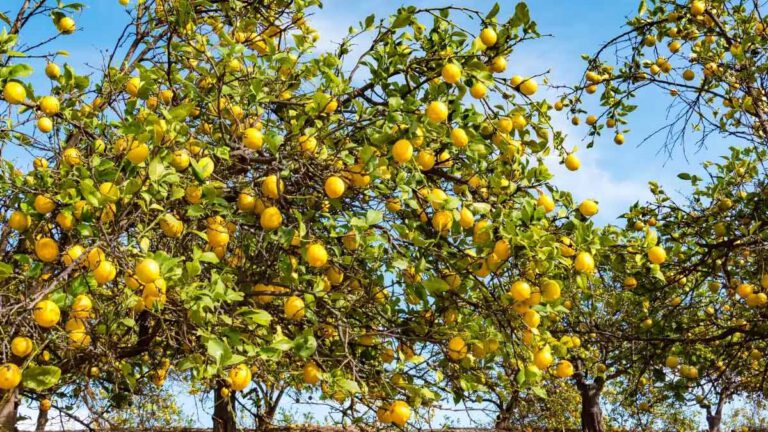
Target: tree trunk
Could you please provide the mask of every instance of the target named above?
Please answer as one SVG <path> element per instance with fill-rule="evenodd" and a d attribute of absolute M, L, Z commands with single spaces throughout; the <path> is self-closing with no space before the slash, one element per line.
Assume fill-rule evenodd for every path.
<path fill-rule="evenodd" d="M 44 432 L 48 421 L 48 412 L 50 411 L 39 409 L 36 424 L 35 432 Z"/>
<path fill-rule="evenodd" d="M 214 401 L 214 410 L 212 418 L 213 428 L 213 432 L 236 432 L 237 429 L 235 411 L 235 401 L 234 394 L 230 394 L 228 397 L 224 397 L 220 394 L 223 387 L 222 385 L 215 390 Z"/>
<path fill-rule="evenodd" d="M 716 414 L 717 415 L 709 415 L 708 413 L 706 420 L 707 420 L 708 428 L 708 432 L 720 432 L 721 418 L 721 416 Z"/>
<path fill-rule="evenodd" d="M 514 403 L 517 399 L 517 394 L 509 395 L 509 399 L 502 409 L 500 409 L 495 422 L 494 429 L 499 430 L 512 430 L 514 426 L 511 419 L 513 411 L 515 407 L 515 403 Z"/>
<path fill-rule="evenodd" d="M 2 399 L 0 399 L 0 431 L 5 432 L 12 432 L 16 430 L 17 413 L 18 409 L 18 400 L 17 391 L 15 389 L 5 393 L 0 393 Z"/>
<path fill-rule="evenodd" d="M 582 432 L 604 432 L 602 409 L 600 405 L 600 398 L 602 387 L 593 384 L 583 386 L 579 389 L 582 402 L 581 411 L 581 428 Z"/>

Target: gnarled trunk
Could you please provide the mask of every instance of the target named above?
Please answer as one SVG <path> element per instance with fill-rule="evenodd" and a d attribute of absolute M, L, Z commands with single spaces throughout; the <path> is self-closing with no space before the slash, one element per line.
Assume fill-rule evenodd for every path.
<path fill-rule="evenodd" d="M 37 418 L 35 432 L 44 432 L 48 421 L 48 410 L 39 409 Z"/>
<path fill-rule="evenodd" d="M 234 394 L 230 394 L 227 398 L 221 395 L 221 391 L 224 387 L 220 386 L 215 390 L 214 401 L 214 410 L 212 418 L 213 426 L 213 432 L 236 432 L 237 427 L 236 423 L 235 408 L 235 399 Z"/>
<path fill-rule="evenodd" d="M 581 428 L 582 432 L 604 432 L 603 417 L 602 410 L 600 404 L 600 398 L 602 390 L 602 382 L 598 383 L 578 385 L 581 398 Z"/>
<path fill-rule="evenodd" d="M 508 400 L 504 406 L 500 409 L 495 422 L 494 428 L 497 430 L 511 430 L 515 427 L 512 423 L 512 417 L 513 411 L 515 407 L 515 402 L 517 399 L 518 394 L 511 394 Z"/>
<path fill-rule="evenodd" d="M 0 431 L 5 432 L 12 432 L 16 430 L 17 413 L 18 409 L 18 399 L 17 390 L 14 389 L 5 393 L 0 393 L 2 399 L 0 399 Z"/>
<path fill-rule="evenodd" d="M 708 426 L 708 432 L 720 432 L 721 418 L 721 414 L 717 413 L 714 415 L 707 414 L 706 418 Z"/>

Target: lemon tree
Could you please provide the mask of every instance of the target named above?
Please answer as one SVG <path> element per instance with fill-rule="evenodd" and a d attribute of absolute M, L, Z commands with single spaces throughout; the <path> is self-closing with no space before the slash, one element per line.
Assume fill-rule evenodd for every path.
<path fill-rule="evenodd" d="M 107 407 L 117 409 L 148 383 L 162 388 L 170 377 L 214 398 L 214 429 L 234 431 L 239 407 L 253 415 L 261 425 L 270 423 L 283 396 L 300 402 L 317 396 L 351 422 L 373 420 L 402 427 L 442 400 L 465 401 L 495 387 L 501 408 L 522 391 L 527 398 L 545 398 L 551 376 L 568 377 L 571 371 L 548 328 L 568 313 L 561 297 L 571 277 L 585 285 L 594 272 L 599 244 L 587 219 L 597 212 L 596 202 L 577 203 L 551 185 L 544 158 L 553 153 L 565 158 L 562 133 L 550 127 L 550 105 L 535 94 L 545 78 L 518 75 L 507 63 L 516 45 L 539 35 L 524 2 L 501 17 L 498 5 L 487 14 L 465 8 L 402 8 L 383 20 L 372 16 L 356 24 L 334 53 L 315 49 L 319 35 L 307 19 L 319 1 L 264 1 L 154 0 L 129 5 L 130 21 L 98 78 L 85 76 L 39 45 L 43 66 L 16 54 L 26 22 L 43 13 L 51 15 L 50 34 L 62 37 L 76 31 L 80 4 L 21 5 L 1 43 L 4 116 L 3 139 L 35 158 L 29 170 L 2 159 L 0 188 L 4 218 L 2 262 L 5 343 L 24 354 L 6 355 L 0 378 L 6 407 L 12 407 L 18 394 L 43 402 L 52 392 L 67 391 L 87 402 L 92 388 L 101 388 Z M 351 46 L 367 34 L 373 42 L 353 59 Z M 31 86 L 31 74 L 46 76 L 51 85 Z M 12 425 L 14 409 L 8 409 L 3 424 Z M 460 19 L 475 23 L 471 31 L 456 23 Z"/>

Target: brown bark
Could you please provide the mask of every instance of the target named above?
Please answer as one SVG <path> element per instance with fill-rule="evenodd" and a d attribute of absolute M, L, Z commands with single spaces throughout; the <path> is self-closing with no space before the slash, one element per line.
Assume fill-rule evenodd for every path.
<path fill-rule="evenodd" d="M 37 418 L 35 432 L 44 432 L 48 422 L 48 412 L 50 411 L 39 409 Z"/>
<path fill-rule="evenodd" d="M 12 432 L 16 430 L 17 413 L 18 409 L 18 399 L 17 390 L 12 390 L 5 393 L 0 393 L 3 397 L 0 401 L 0 431 L 5 432 Z"/>
<path fill-rule="evenodd" d="M 236 432 L 237 429 L 235 411 L 235 399 L 233 394 L 231 394 L 227 397 L 221 396 L 221 391 L 224 387 L 220 386 L 215 390 L 214 399 L 214 410 L 212 418 L 213 428 L 213 432 Z"/>
<path fill-rule="evenodd" d="M 719 415 L 711 415 L 707 415 L 708 432 L 720 432 L 721 416 Z"/>
<path fill-rule="evenodd" d="M 603 416 L 600 404 L 600 398 L 603 387 L 604 381 L 600 376 L 591 383 L 579 382 L 577 386 L 581 399 L 581 428 L 582 432 L 604 432 Z"/>

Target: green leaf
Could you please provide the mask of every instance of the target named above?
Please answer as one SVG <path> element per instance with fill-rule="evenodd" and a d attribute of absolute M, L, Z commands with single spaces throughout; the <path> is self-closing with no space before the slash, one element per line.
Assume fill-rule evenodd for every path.
<path fill-rule="evenodd" d="M 223 361 L 225 361 L 231 357 L 231 352 L 229 348 L 223 340 L 216 338 L 212 338 L 208 340 L 206 346 L 208 355 L 212 357 L 215 361 L 217 365 L 221 365 Z"/>
<path fill-rule="evenodd" d="M 317 347 L 317 342 L 310 330 L 303 333 L 295 339 L 293 346 L 295 351 L 299 356 L 303 358 L 307 358 L 311 356 L 315 351 Z"/>
<path fill-rule="evenodd" d="M 24 369 L 22 376 L 22 380 L 24 387 L 35 391 L 42 391 L 52 387 L 58 383 L 61 375 L 61 370 L 55 366 L 31 366 Z"/>
<path fill-rule="evenodd" d="M 349 394 L 356 394 L 361 392 L 360 388 L 357 382 L 349 379 L 343 378 L 337 382 L 338 387 L 346 393 Z"/>
<path fill-rule="evenodd" d="M 148 168 L 149 174 L 151 180 L 157 180 L 161 178 L 165 172 L 165 168 L 161 160 L 156 156 L 150 163 Z"/>
<path fill-rule="evenodd" d="M 423 283 L 424 287 L 432 294 L 448 291 L 449 287 L 448 283 L 444 279 L 432 277 Z"/>
<path fill-rule="evenodd" d="M 485 21 L 489 21 L 495 18 L 498 14 L 500 10 L 500 5 L 496 2 L 485 18 Z"/>
<path fill-rule="evenodd" d="M 383 220 L 383 213 L 379 211 L 373 210 L 368 210 L 367 214 L 366 215 L 366 224 L 369 226 L 375 225 L 379 223 Z"/>
<path fill-rule="evenodd" d="M 13 266 L 7 263 L 4 263 L 0 262 L 0 280 L 2 280 L 6 278 L 12 274 L 13 272 Z"/>
<path fill-rule="evenodd" d="M 183 103 L 169 110 L 168 113 L 167 118 L 171 120 L 178 121 L 183 120 L 188 117 L 195 107 L 194 103 L 188 102 L 187 103 Z"/>

